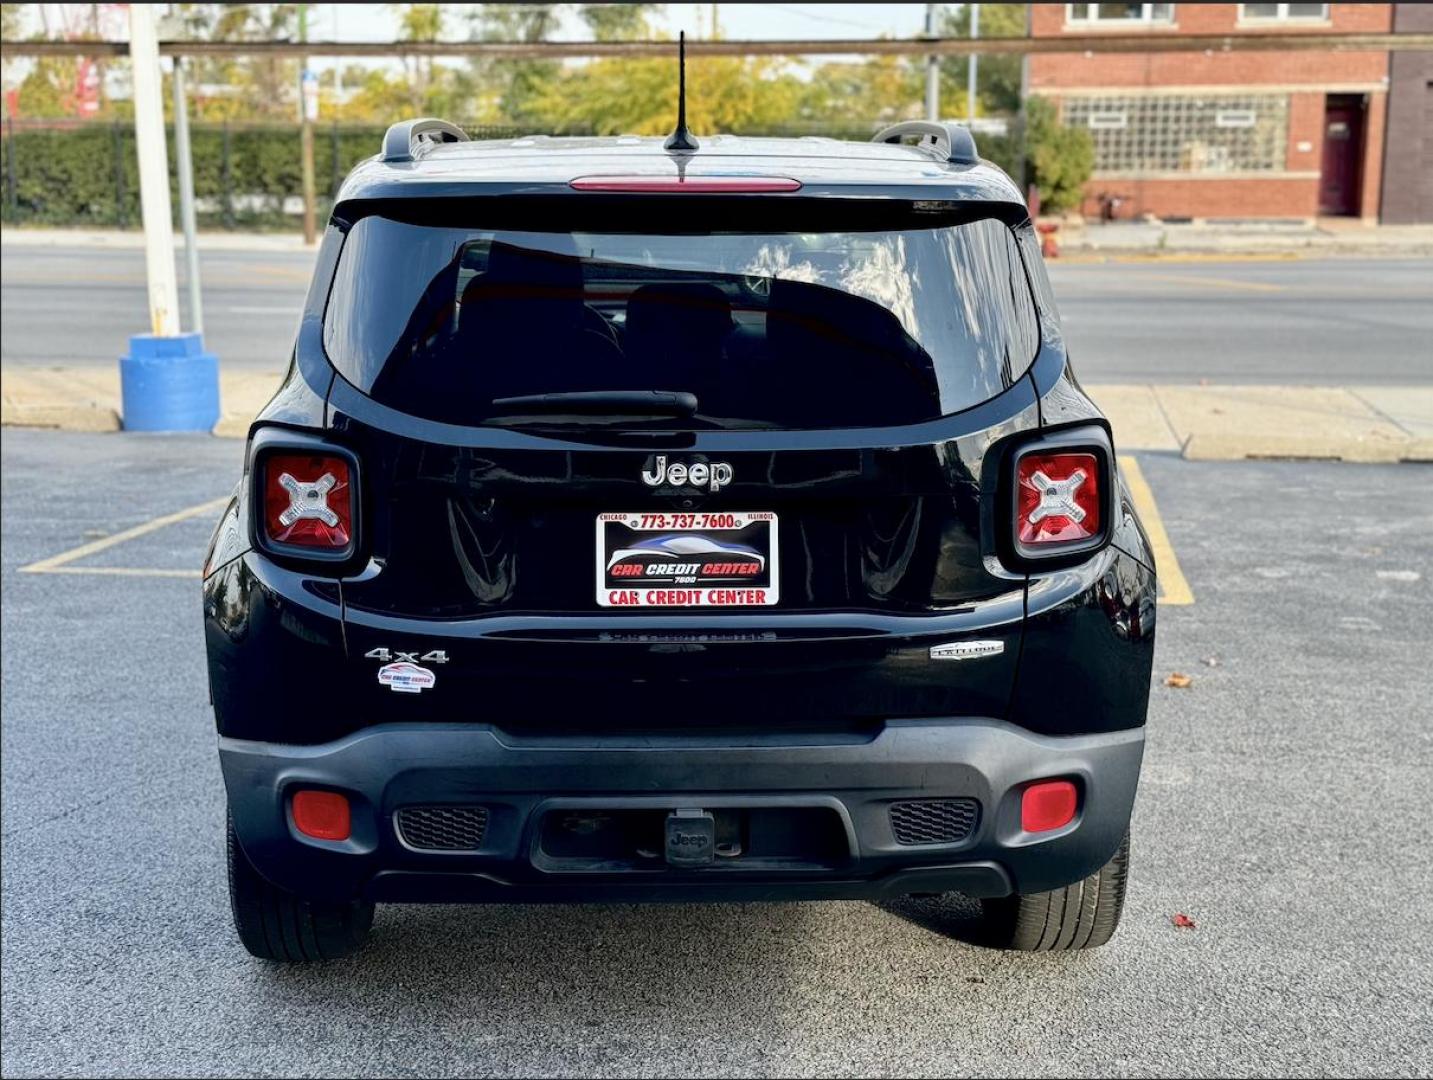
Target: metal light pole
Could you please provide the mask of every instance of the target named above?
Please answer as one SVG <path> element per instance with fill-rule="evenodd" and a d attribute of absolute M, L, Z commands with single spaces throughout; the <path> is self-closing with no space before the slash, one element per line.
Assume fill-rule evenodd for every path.
<path fill-rule="evenodd" d="M 136 139 L 141 193 L 151 330 L 155 336 L 173 337 L 180 333 L 170 196 L 155 8 L 152 4 L 130 4 L 131 39 L 130 52 L 132 65 Z"/>
<path fill-rule="evenodd" d="M 216 357 L 204 351 L 200 333 L 180 333 L 170 195 L 155 4 L 130 4 L 130 38 L 136 137 L 147 270 L 150 332 L 130 336 L 129 353 L 119 359 L 123 422 L 126 429 L 154 431 L 209 431 L 219 419 L 218 365 Z"/>
<path fill-rule="evenodd" d="M 934 54 L 928 54 L 926 60 L 925 111 L 927 119 L 933 121 L 939 120 L 939 58 Z M 928 3 L 925 18 L 925 36 L 932 38 L 936 36 L 937 17 L 939 5 L 935 3 Z"/>
<path fill-rule="evenodd" d="M 193 332 L 203 334 L 203 318 L 192 158 L 189 130 L 185 65 L 183 58 L 176 56 L 173 60 L 173 87 L 177 169 L 180 201 L 180 217 L 186 245 L 186 272 L 189 298 L 190 328 Z"/>
<path fill-rule="evenodd" d="M 971 53 L 968 63 L 967 104 L 967 112 L 968 122 L 973 125 L 976 113 L 978 54 Z M 972 40 L 979 39 L 979 23 L 980 5 L 976 3 L 970 3 L 970 36 Z"/>
<path fill-rule="evenodd" d="M 315 185 L 313 120 L 317 102 L 316 86 L 310 89 L 311 74 L 308 70 L 308 58 L 304 55 L 300 60 L 299 104 L 301 121 L 301 176 L 303 207 L 303 236 L 306 245 L 313 245 L 316 241 Z M 308 5 L 301 2 L 298 6 L 298 25 L 300 42 L 306 42 Z M 313 96 L 313 106 L 309 105 L 311 92 Z"/>

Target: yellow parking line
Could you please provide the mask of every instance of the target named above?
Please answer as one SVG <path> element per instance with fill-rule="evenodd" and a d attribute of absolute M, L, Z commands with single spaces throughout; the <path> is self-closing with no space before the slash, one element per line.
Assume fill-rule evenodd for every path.
<path fill-rule="evenodd" d="M 1160 603 L 1173 606 L 1181 606 L 1195 603 L 1193 593 L 1180 567 L 1157 507 L 1153 494 L 1135 458 L 1130 456 L 1119 456 L 1118 463 L 1136 510 L 1143 524 L 1152 548 L 1157 569 L 1160 593 L 1158 599 Z"/>
<path fill-rule="evenodd" d="M 128 572 L 120 568 L 64 568 L 67 564 L 181 521 L 220 509 L 229 503 L 229 495 L 182 510 L 155 518 L 141 524 L 104 538 L 90 542 L 20 568 L 21 573 L 76 572 L 101 573 L 116 571 L 123 573 Z M 190 571 L 138 571 L 153 576 L 192 576 Z"/>
<path fill-rule="evenodd" d="M 188 578 L 196 579 L 201 577 L 201 571 L 156 568 L 58 566 L 41 568 L 29 567 L 23 568 L 24 572 L 52 574 L 104 575 L 115 576 L 139 577 Z"/>
<path fill-rule="evenodd" d="M 1144 280 L 1151 280 L 1170 283 L 1248 291 L 1271 292 L 1286 291 L 1286 286 L 1269 283 L 1200 275 L 1145 273 L 1141 273 L 1140 278 Z"/>

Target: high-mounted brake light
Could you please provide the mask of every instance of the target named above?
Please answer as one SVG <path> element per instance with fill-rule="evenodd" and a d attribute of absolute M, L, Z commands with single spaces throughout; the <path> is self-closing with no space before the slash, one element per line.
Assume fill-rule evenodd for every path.
<path fill-rule="evenodd" d="M 325 550 L 343 550 L 352 543 L 354 514 L 352 477 L 348 461 L 337 455 L 276 452 L 263 457 L 264 525 L 266 538 L 273 543 Z"/>
<path fill-rule="evenodd" d="M 1095 455 L 1087 452 L 1032 452 L 1020 457 L 1017 468 L 1017 537 L 1021 546 L 1034 547 L 1084 542 L 1101 534 L 1101 466 Z"/>
<path fill-rule="evenodd" d="M 803 186 L 795 179 L 783 177 L 730 176 L 664 177 L 636 176 L 583 176 L 570 181 L 570 187 L 578 191 L 616 193 L 676 193 L 699 194 L 764 193 L 794 192 Z"/>

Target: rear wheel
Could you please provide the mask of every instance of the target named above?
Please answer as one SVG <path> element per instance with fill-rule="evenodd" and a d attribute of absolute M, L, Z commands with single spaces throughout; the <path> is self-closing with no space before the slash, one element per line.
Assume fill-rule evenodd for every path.
<path fill-rule="evenodd" d="M 355 952 L 365 941 L 373 920 L 374 904 L 361 901 L 341 903 L 309 901 L 274 886 L 259 874 L 240 847 L 231 816 L 227 822 L 227 857 L 229 892 L 234 925 L 242 943 L 251 954 L 262 959 L 287 962 L 301 962 L 339 958 Z"/>
<path fill-rule="evenodd" d="M 1098 947 L 1109 941 L 1118 925 L 1126 891 L 1130 841 L 1128 831 L 1110 861 L 1092 875 L 1066 887 L 1051 891 L 982 901 L 982 924 L 984 943 L 993 947 L 1024 951 L 1068 951 Z"/>

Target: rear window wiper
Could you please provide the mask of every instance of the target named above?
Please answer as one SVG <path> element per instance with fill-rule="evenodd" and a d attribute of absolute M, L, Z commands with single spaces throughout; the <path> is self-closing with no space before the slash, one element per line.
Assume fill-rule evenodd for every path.
<path fill-rule="evenodd" d="M 544 393 L 498 398 L 491 402 L 494 417 L 519 415 L 544 417 L 569 416 L 588 418 L 623 417 L 692 417 L 698 413 L 698 398 L 690 392 L 646 390 L 609 390 Z"/>

